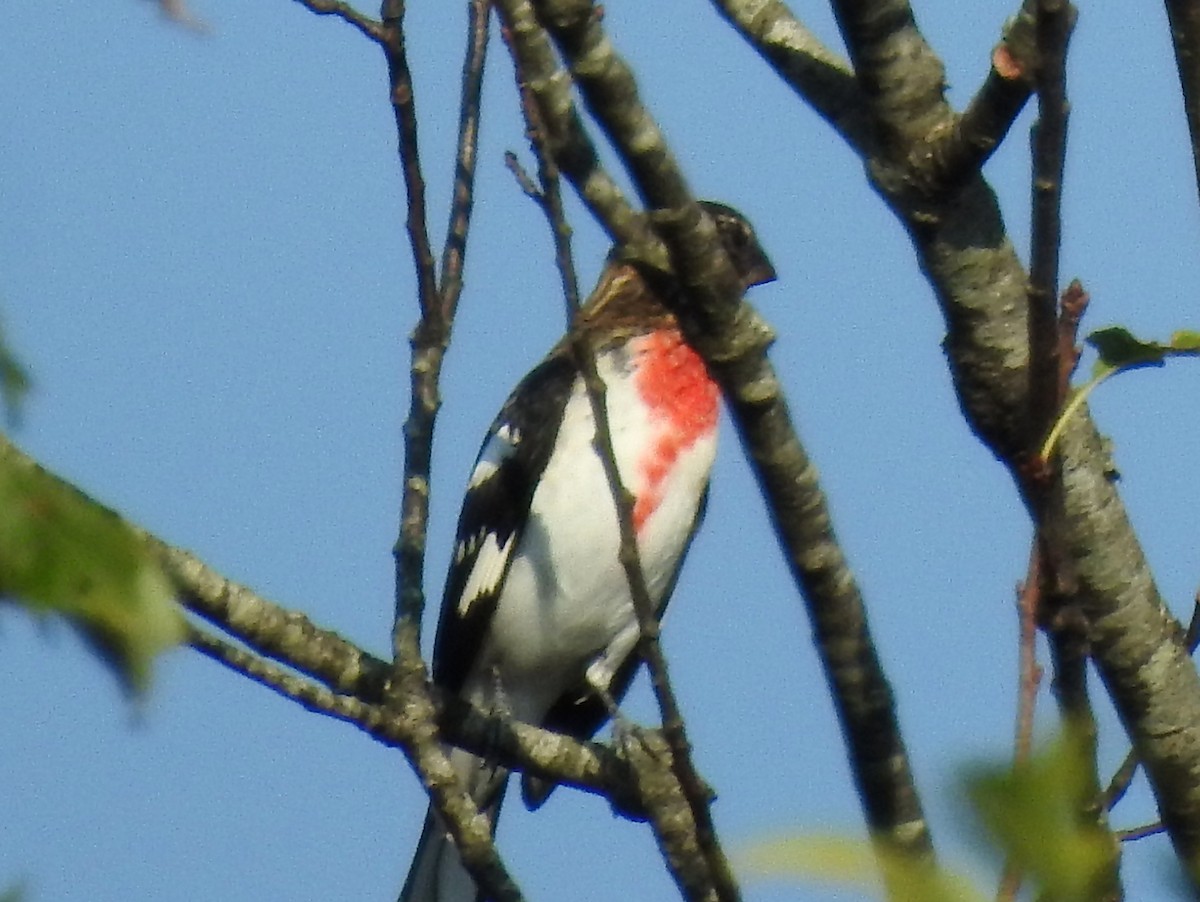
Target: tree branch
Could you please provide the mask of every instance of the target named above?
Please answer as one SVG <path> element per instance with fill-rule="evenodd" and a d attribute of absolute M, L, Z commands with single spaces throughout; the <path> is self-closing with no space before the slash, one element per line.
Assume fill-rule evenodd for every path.
<path fill-rule="evenodd" d="M 314 14 L 321 16 L 333 16 L 342 20 L 353 26 L 363 35 L 383 47 L 388 39 L 384 24 L 358 11 L 351 4 L 338 0 L 295 0 Z"/>
<path fill-rule="evenodd" d="M 828 511 L 815 474 L 793 427 L 778 382 L 764 353 L 773 336 L 749 306 L 740 301 L 741 287 L 709 221 L 702 216 L 651 118 L 639 104 L 631 75 L 602 34 L 589 3 L 546 1 L 537 8 L 580 83 L 592 115 L 601 123 L 650 206 L 658 209 L 653 220 L 672 251 L 672 261 L 684 288 L 679 315 L 689 342 L 701 353 L 724 392 L 767 503 L 774 526 L 794 576 L 805 597 L 848 747 L 851 765 L 873 837 L 896 852 L 931 861 L 932 846 L 896 720 L 893 699 L 870 638 L 862 598 L 834 536 Z"/>
<path fill-rule="evenodd" d="M 990 68 L 982 86 L 961 114 L 933 133 L 910 152 L 910 164 L 915 182 L 928 186 L 929 193 L 952 194 L 971 178 L 976 176 L 1006 136 L 1031 95 L 1037 66 L 1034 11 L 1038 0 L 1025 0 L 1020 11 L 1005 27 L 1001 41 L 992 52 Z"/>
<path fill-rule="evenodd" d="M 1184 102 L 1184 109 L 1192 145 L 1192 152 L 1198 191 L 1200 191 L 1200 7 L 1192 0 L 1165 0 L 1171 35 Z"/>
<path fill-rule="evenodd" d="M 1066 89 L 1065 60 L 1075 12 L 1065 0 L 1038 0 L 1036 33 L 1038 53 L 1037 82 L 1039 116 L 1032 133 L 1033 185 L 1029 295 L 1030 388 L 1029 393 L 1028 447 L 1030 456 L 1036 455 L 1062 404 L 1058 358 L 1058 292 L 1062 189 L 1069 110 Z"/>
<path fill-rule="evenodd" d="M 880 152 L 894 161 L 903 160 L 909 147 L 925 139 L 952 117 L 943 96 L 945 73 L 941 61 L 932 51 L 917 28 L 908 0 L 832 0 L 832 6 L 846 44 L 859 85 L 873 114 L 873 123 Z"/>
<path fill-rule="evenodd" d="M 847 62 L 828 49 L 798 20 L 781 0 L 713 0 L 713 4 L 739 33 L 813 109 L 833 127 L 835 131 L 860 153 L 872 143 L 871 122 L 865 99 Z"/>
<path fill-rule="evenodd" d="M 571 97 L 569 75 L 559 67 L 554 51 L 537 21 L 530 0 L 498 0 L 497 7 L 505 25 L 504 33 L 513 57 L 518 80 L 546 113 L 542 118 L 544 140 L 557 167 L 572 184 L 592 215 L 604 226 L 614 243 L 629 246 L 655 244 L 659 241 L 648 227 L 643 216 L 633 208 L 613 179 L 603 168 Z"/>
<path fill-rule="evenodd" d="M 594 445 L 604 468 L 619 527 L 618 559 L 625 572 L 639 629 L 638 655 L 645 661 L 667 741 L 665 755 L 638 755 L 642 760 L 667 763 L 654 769 L 660 778 L 648 813 L 667 867 L 686 899 L 698 901 L 719 899 L 734 902 L 741 896 L 708 812 L 712 792 L 696 771 L 682 715 L 668 675 L 668 666 L 661 647 L 658 614 L 645 582 L 633 521 L 633 498 L 620 477 L 607 410 L 607 390 L 597 368 L 594 350 L 578 327 L 581 306 L 578 285 L 570 250 L 570 228 L 566 221 L 559 188 L 558 171 L 537 100 L 522 76 L 520 58 L 514 55 L 528 132 L 538 164 L 540 189 L 524 180 L 526 193 L 537 202 L 551 228 L 572 337 L 572 352 L 584 382 L 595 425 Z M 632 751 L 641 751 L 636 740 L 631 741 Z"/>
<path fill-rule="evenodd" d="M 305 615 L 274 604 L 247 587 L 230 580 L 187 551 L 172 546 L 94 500 L 65 480 L 41 467 L 0 433 L 0 457 L 16 467 L 28 468 L 128 528 L 164 572 L 186 609 L 244 644 L 249 652 L 206 634 L 192 623 L 189 639 L 203 653 L 308 707 L 352 723 L 386 744 L 407 750 L 427 724 L 421 711 L 405 704 L 393 711 L 385 703 L 393 668 L 332 631 L 317 626 Z M 609 797 L 627 817 L 645 817 L 635 789 L 631 789 L 629 765 L 604 744 L 580 741 L 547 730 L 493 716 L 435 688 L 428 698 L 439 726 L 448 740 L 476 754 L 496 759 L 502 764 Z M 293 675 L 299 672 L 321 686 Z"/>
<path fill-rule="evenodd" d="M 1146 768 L 1176 850 L 1196 885 L 1200 882 L 1200 679 L 1181 649 L 1176 625 L 1164 606 L 1111 481 L 1110 466 L 1092 422 L 1086 415 L 1071 420 L 1071 441 L 1061 448 L 1063 509 L 1058 546 L 1068 550 L 1081 610 L 1090 625 L 1091 654 L 1137 750 L 1147 749 Z M 1027 445 L 1029 376 L 1027 279 L 1004 230 L 1001 214 L 989 185 L 977 174 L 951 195 L 918 195 L 902 177 L 890 177 L 890 158 L 881 155 L 867 160 L 874 186 L 908 231 L 923 271 L 934 289 L 948 328 L 944 346 L 961 408 L 970 428 L 1009 469 L 1024 501 L 1033 510 L 1022 462 Z M 911 137 L 905 155 L 913 155 L 937 107 L 941 88 L 929 74 L 941 69 L 925 62 L 924 42 L 914 38 L 911 14 L 903 3 L 845 0 L 838 8 L 858 72 L 872 68 L 872 107 L 895 135 Z M 887 46 L 908 48 L 925 73 L 890 72 Z"/>
<path fill-rule="evenodd" d="M 439 729 L 459 747 L 508 766 L 607 797 L 621 814 L 636 819 L 646 818 L 645 803 L 633 778 L 633 767 L 605 744 L 578 740 L 485 712 L 453 696 L 438 692 Z M 386 746 L 402 749 L 412 742 L 413 726 L 409 720 L 383 706 L 381 691 L 368 698 L 339 693 L 290 673 L 287 669 L 190 625 L 188 643 L 200 653 L 309 710 L 353 725 Z M 372 657 L 371 668 L 381 678 L 387 675 L 388 665 Z"/>
<path fill-rule="evenodd" d="M 437 384 L 443 355 L 449 340 L 450 323 L 445 320 L 428 232 L 424 181 L 419 156 L 414 88 L 408 62 L 403 24 L 404 0 L 384 0 L 382 15 L 388 39 L 383 46 L 388 68 L 391 100 L 398 133 L 398 149 L 407 197 L 407 228 L 417 283 L 420 320 L 412 335 L 411 405 L 404 429 L 405 440 L 404 473 L 399 535 L 395 548 L 395 623 L 393 635 L 393 653 L 398 663 L 405 657 L 419 660 L 419 643 L 424 601 L 423 581 L 430 485 L 429 480 L 434 425 L 440 402 Z"/>

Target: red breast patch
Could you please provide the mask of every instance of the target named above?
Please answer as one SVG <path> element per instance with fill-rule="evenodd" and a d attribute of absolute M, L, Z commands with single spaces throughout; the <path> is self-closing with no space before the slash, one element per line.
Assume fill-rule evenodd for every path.
<path fill-rule="evenodd" d="M 643 483 L 635 504 L 633 515 L 635 529 L 639 530 L 661 501 L 664 480 L 679 456 L 699 438 L 715 430 L 718 413 L 718 387 L 709 377 L 704 363 L 677 330 L 662 330 L 637 339 L 634 347 L 638 357 L 635 381 L 639 396 L 652 412 L 654 435 L 640 464 Z"/>

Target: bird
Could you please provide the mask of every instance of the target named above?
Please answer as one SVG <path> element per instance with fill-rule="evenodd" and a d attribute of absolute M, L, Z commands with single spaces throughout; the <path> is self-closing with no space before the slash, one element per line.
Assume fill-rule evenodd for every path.
<path fill-rule="evenodd" d="M 434 644 L 433 683 L 481 708 L 575 737 L 588 739 L 604 724 L 641 664 L 636 649 L 640 634 L 627 576 L 618 558 L 619 530 L 615 501 L 594 441 L 593 413 L 569 333 L 518 383 L 493 422 L 468 479 Z M 575 317 L 605 386 L 605 405 L 620 482 L 632 494 L 632 519 L 646 588 L 660 618 L 705 508 L 716 448 L 719 390 L 667 307 L 668 294 L 681 290 L 672 278 L 648 270 L 614 247 L 594 289 Z M 484 902 L 435 810 L 430 807 L 399 902 Z M 745 288 L 775 280 L 776 273 L 747 218 L 729 206 L 701 201 Z M 451 763 L 494 830 L 508 780 L 507 770 L 459 749 L 450 749 Z M 526 776 L 521 789 L 528 808 L 540 806 L 552 786 Z"/>

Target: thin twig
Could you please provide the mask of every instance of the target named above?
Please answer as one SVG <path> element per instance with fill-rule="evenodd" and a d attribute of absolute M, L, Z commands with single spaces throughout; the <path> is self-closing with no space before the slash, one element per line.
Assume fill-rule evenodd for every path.
<path fill-rule="evenodd" d="M 1156 822 L 1133 828 L 1116 831 L 1115 835 L 1120 842 L 1131 842 L 1145 838 L 1165 832 L 1165 828 L 1161 822 Z"/>
<path fill-rule="evenodd" d="M 403 0 L 384 0 L 381 15 L 387 34 L 383 47 L 388 66 L 390 93 L 397 129 L 399 154 L 407 196 L 407 226 L 417 282 L 420 319 L 412 335 L 411 404 L 405 427 L 404 475 L 399 534 L 395 547 L 395 617 L 392 641 L 395 668 L 384 698 L 389 708 L 416 716 L 412 745 L 405 750 L 452 837 L 467 871 L 489 898 L 515 900 L 522 898 L 493 845 L 489 821 L 463 786 L 440 743 L 436 723 L 436 709 L 428 692 L 427 670 L 420 655 L 420 633 L 424 602 L 423 572 L 427 537 L 433 433 L 440 402 L 438 386 L 443 358 L 449 342 L 470 213 L 482 67 L 486 42 L 486 4 L 472 3 L 461 100 L 458 160 L 470 163 L 466 170 L 456 171 L 449 232 L 444 257 L 454 294 L 439 290 L 428 231 L 424 181 L 418 151 L 416 102 L 405 42 Z"/>
<path fill-rule="evenodd" d="M 361 13 L 348 3 L 337 0 L 295 0 L 314 14 L 322 16 L 333 16 L 342 20 L 356 28 L 362 34 L 379 45 L 384 46 L 387 40 L 387 32 L 383 23 Z"/>
<path fill-rule="evenodd" d="M 1020 686 L 1018 711 L 1013 760 L 1018 765 L 1028 761 L 1032 753 L 1033 729 L 1037 693 L 1042 677 L 1042 669 L 1036 659 L 1036 639 L 1043 577 L 1039 550 L 1035 542 L 1031 549 L 1028 569 L 1025 580 L 1020 590 L 1018 605 L 1020 628 L 1019 678 Z"/>
<path fill-rule="evenodd" d="M 1019 649 L 1018 703 L 1013 756 L 1014 767 L 1030 761 L 1032 753 L 1034 720 L 1037 696 L 1043 673 L 1036 656 L 1036 639 L 1043 592 L 1043 556 L 1040 545 L 1035 539 L 1031 544 L 1027 573 L 1018 593 Z M 1011 855 L 1005 860 L 996 895 L 997 902 L 1008 902 L 1017 898 L 1025 874 Z"/>
<path fill-rule="evenodd" d="M 488 24 L 491 0 L 470 0 L 468 7 L 468 24 L 467 47 L 463 68 L 456 160 L 449 224 L 441 264 L 439 286 L 443 315 L 449 324 L 453 322 L 462 288 L 462 275 L 474 198 L 474 187 L 477 158 L 482 86 L 489 32 Z"/>
<path fill-rule="evenodd" d="M 363 726 L 372 719 L 372 711 L 379 711 L 377 707 L 352 696 L 335 693 L 327 688 L 295 674 L 249 651 L 208 633 L 189 623 L 187 629 L 187 643 L 201 654 L 262 685 L 283 697 L 296 702 L 307 710 Z"/>
<path fill-rule="evenodd" d="M 601 743 L 577 740 L 485 712 L 454 696 L 443 696 L 441 721 L 462 748 L 508 766 L 519 766 L 529 773 L 570 785 L 585 791 L 603 794 L 619 810 L 637 818 L 645 817 L 644 804 L 631 784 L 629 769 L 612 750 Z M 352 725 L 386 746 L 403 749 L 413 744 L 413 719 L 385 707 L 379 694 L 372 700 L 336 692 L 300 676 L 249 651 L 189 624 L 187 641 L 196 651 L 311 711 Z M 378 671 L 385 673 L 386 664 L 377 660 Z"/>
<path fill-rule="evenodd" d="M 621 487 L 614 460 L 601 454 L 617 501 L 618 522 L 622 522 L 620 560 L 630 581 L 633 606 L 640 629 L 639 650 L 645 660 L 662 719 L 662 728 L 671 752 L 671 765 L 690 809 L 695 826 L 697 842 L 707 865 L 708 877 L 717 898 L 733 902 L 741 896 L 730 865 L 721 847 L 710 815 L 711 790 L 699 775 L 693 761 L 686 728 L 667 675 L 666 662 L 658 642 L 659 625 L 652 600 L 646 590 L 632 526 L 632 501 Z M 622 149 L 653 146 L 659 150 L 664 146 L 659 128 L 636 101 L 636 90 L 630 68 L 613 55 L 609 55 L 602 75 L 578 62 L 583 56 L 600 48 L 605 39 L 589 2 L 556 11 L 534 4 L 543 26 L 552 18 L 555 23 L 547 29 L 566 60 L 591 109 L 611 137 L 614 131 L 611 115 L 618 114 L 617 93 L 635 100 L 624 109 L 636 122 L 625 121 L 616 130 L 636 135 L 633 141 L 622 141 Z M 670 197 L 687 196 L 686 184 L 667 154 L 666 167 L 646 155 L 626 156 L 626 162 L 639 172 L 634 177 L 645 195 L 647 178 L 654 171 L 656 184 Z M 603 383 L 597 378 L 589 380 L 585 361 L 583 373 L 593 399 L 602 397 Z M 612 445 L 605 423 L 596 420 L 598 446 Z M 723 260 L 729 275 L 733 275 L 728 259 Z"/>
<path fill-rule="evenodd" d="M 1038 0 L 1036 29 L 1038 56 L 1036 81 L 1038 94 L 1038 118 L 1033 131 L 1033 194 L 1031 234 L 1031 260 L 1029 282 L 1030 408 L 1028 425 L 1030 454 L 1036 454 L 1043 438 L 1052 425 L 1060 406 L 1057 328 L 1059 261 L 1061 234 L 1062 179 L 1066 152 L 1068 110 L 1065 70 L 1065 58 L 1073 17 L 1070 5 L 1064 0 Z"/>
<path fill-rule="evenodd" d="M 408 62 L 403 22 L 404 0 L 385 0 L 381 16 L 388 32 L 384 49 L 389 73 L 390 95 L 398 136 L 398 149 L 406 192 L 407 228 L 416 277 L 420 319 L 412 335 L 411 404 L 404 430 L 405 440 L 404 473 L 399 535 L 395 548 L 395 625 L 393 633 L 393 653 L 396 660 L 418 653 L 424 603 L 423 575 L 430 488 L 429 482 L 434 424 L 440 401 L 436 380 L 448 335 L 448 325 L 443 319 L 433 254 L 428 234 L 424 179 L 419 154 L 414 88 Z"/>
<path fill-rule="evenodd" d="M 1038 118 L 1032 133 L 1032 223 L 1028 299 L 1029 383 L 1025 457 L 1029 464 L 1026 483 L 1036 527 L 1035 543 L 1042 562 L 1044 592 L 1042 619 L 1048 637 L 1054 674 L 1052 686 L 1063 723 L 1085 744 L 1086 762 L 1082 790 L 1073 818 L 1080 828 L 1097 831 L 1110 839 L 1103 867 L 1096 867 L 1093 890 L 1098 898 L 1121 898 L 1119 846 L 1110 829 L 1098 772 L 1097 749 L 1098 728 L 1090 700 L 1087 673 L 1091 633 L 1080 602 L 1080 585 L 1072 558 L 1061 542 L 1061 525 L 1065 516 L 1062 492 L 1054 476 L 1057 462 L 1043 459 L 1039 451 L 1061 410 L 1069 389 L 1069 377 L 1076 363 L 1075 335 L 1086 299 L 1079 284 L 1073 284 L 1060 313 L 1058 286 L 1062 227 L 1062 183 L 1068 133 L 1066 58 L 1075 13 L 1068 0 L 1037 0 L 1036 23 Z"/>

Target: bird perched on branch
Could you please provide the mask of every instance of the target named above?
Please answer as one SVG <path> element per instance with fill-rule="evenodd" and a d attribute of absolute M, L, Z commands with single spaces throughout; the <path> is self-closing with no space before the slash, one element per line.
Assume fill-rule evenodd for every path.
<path fill-rule="evenodd" d="M 626 573 L 618 560 L 619 530 L 616 506 L 596 444 L 593 413 L 568 335 L 517 385 L 492 425 L 468 480 L 434 648 L 433 681 L 481 708 L 584 739 L 591 736 L 607 718 L 609 700 L 620 700 L 637 669 L 639 631 Z M 665 293 L 680 290 L 669 278 L 652 278 L 613 253 L 577 319 L 606 390 L 606 408 L 618 472 L 633 500 L 632 517 L 646 588 L 660 616 L 703 512 L 716 443 L 719 391 L 663 301 Z M 400 902 L 478 902 L 482 899 L 436 812 L 430 809 Z M 776 275 L 745 217 L 724 205 L 703 203 L 745 288 L 772 280 Z M 450 757 L 466 788 L 495 825 L 509 772 L 456 748 Z M 522 790 L 530 808 L 540 804 L 549 790 L 538 781 L 526 780 Z"/>

